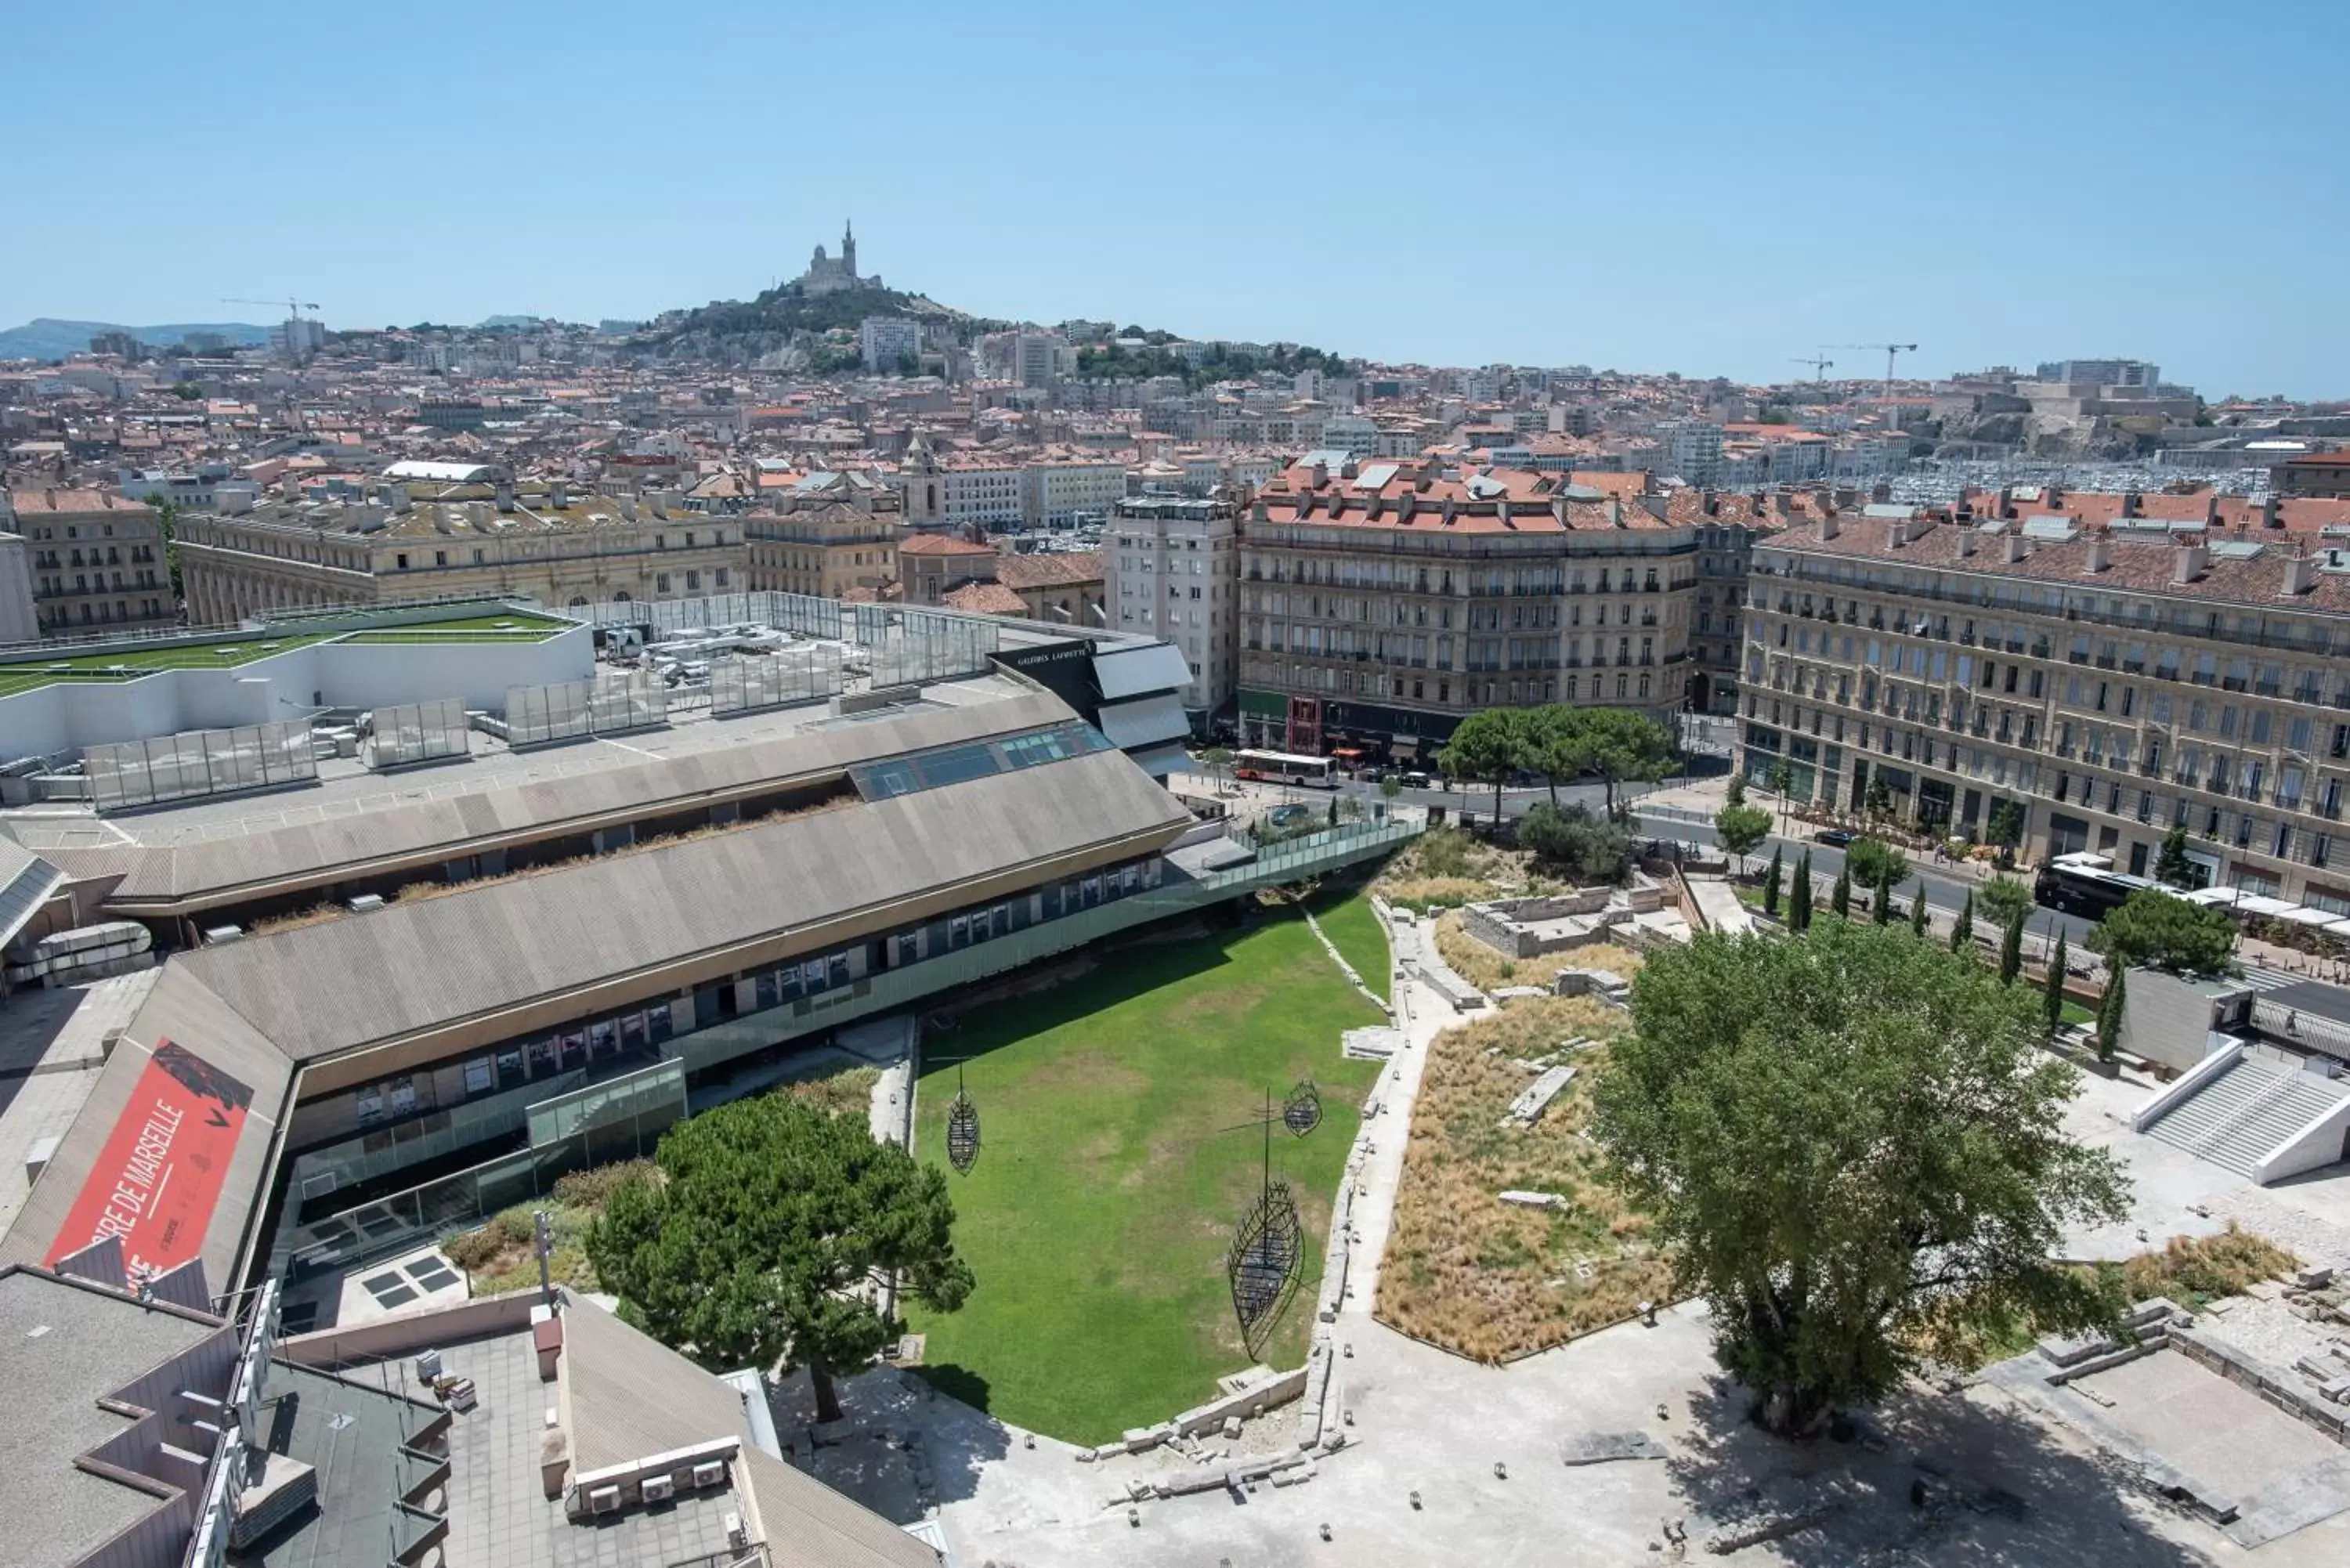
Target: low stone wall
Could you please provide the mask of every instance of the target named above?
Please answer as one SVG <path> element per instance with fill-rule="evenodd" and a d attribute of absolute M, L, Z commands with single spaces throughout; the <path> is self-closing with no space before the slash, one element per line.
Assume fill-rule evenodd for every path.
<path fill-rule="evenodd" d="M 2293 1372 L 2254 1358 L 2241 1350 L 2188 1325 L 2173 1323 L 2168 1329 L 2169 1345 L 2221 1376 L 2248 1389 L 2267 1402 L 2339 1443 L 2350 1447 L 2350 1408 L 2327 1403 Z"/>

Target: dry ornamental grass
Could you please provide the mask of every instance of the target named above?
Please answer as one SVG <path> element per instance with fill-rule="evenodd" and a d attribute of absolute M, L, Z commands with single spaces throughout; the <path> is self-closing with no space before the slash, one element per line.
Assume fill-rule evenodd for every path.
<path fill-rule="evenodd" d="M 1560 971 L 1570 968 L 1609 971 L 1628 980 L 1639 967 L 1642 959 L 1632 950 L 1612 943 L 1600 942 L 1524 959 L 1513 959 L 1467 933 L 1457 910 L 1440 917 L 1436 929 L 1437 950 L 1447 964 L 1471 984 L 1486 992 L 1508 985 L 1547 986 Z"/>
<path fill-rule="evenodd" d="M 1623 1014 L 1586 999 L 1522 1000 L 1489 1018 L 1447 1032 L 1433 1043 L 1420 1089 L 1376 1302 L 1377 1315 L 1399 1330 L 1479 1361 L 1497 1362 L 1551 1346 L 1634 1314 L 1640 1301 L 1667 1298 L 1670 1267 L 1642 1238 L 1648 1222 L 1598 1179 L 1599 1150 L 1581 1136 L 1589 1119 L 1589 1087 L 1608 1040 L 1628 1026 Z M 1503 1126 L 1509 1105 L 1537 1075 L 1520 1063 L 1548 1061 L 1582 1069 L 1532 1127 Z M 1564 1194 L 1569 1204 L 1552 1210 L 1503 1204 L 1498 1194 L 1512 1189 Z M 1566 1055 L 1559 1047 L 1579 1035 L 1603 1043 Z"/>

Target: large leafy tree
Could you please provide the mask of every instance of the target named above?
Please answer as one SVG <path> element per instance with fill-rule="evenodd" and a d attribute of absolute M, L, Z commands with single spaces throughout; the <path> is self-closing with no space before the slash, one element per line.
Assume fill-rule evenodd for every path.
<path fill-rule="evenodd" d="M 1612 815 L 1618 811 L 1618 790 L 1627 782 L 1655 782 L 1670 774 L 1674 762 L 1672 736 L 1664 727 L 1647 714 L 1626 709 L 1601 708 L 1575 710 L 1585 745 L 1587 770 L 1598 774 L 1604 784 L 1606 810 Z"/>
<path fill-rule="evenodd" d="M 2093 1280 L 2051 1261 L 2068 1224 L 2116 1220 L 2126 1211 L 2125 1177 L 2110 1154 L 2075 1145 L 2062 1126 L 2075 1073 L 2042 1052 L 2031 998 L 2006 990 L 1972 960 L 1879 928 L 1830 920 L 1800 940 L 1709 936 L 1651 958 L 1633 984 L 1634 1034 L 1616 1044 L 1596 1088 L 1594 1133 L 1627 1196 L 1652 1214 L 1682 1287 L 1709 1302 L 1720 1362 L 1752 1390 L 1764 1425 L 1783 1435 L 1817 1432 L 1838 1407 L 1885 1394 L 1936 1338 L 2027 1318 L 2043 1328 L 2082 1328 L 2105 1321 L 2112 1311 Z"/>
<path fill-rule="evenodd" d="M 2158 890 L 2139 889 L 2108 913 L 2090 935 L 2087 946 L 2106 958 L 2110 971 L 2137 965 L 2186 973 L 2224 972 L 2230 961 L 2236 935 L 2232 921 L 2224 914 Z"/>
<path fill-rule="evenodd" d="M 2002 876 L 1991 877 L 1981 888 L 1978 898 L 1981 909 L 1994 923 L 2002 928 L 2026 917 L 2034 905 L 2031 888 L 2018 878 Z"/>
<path fill-rule="evenodd" d="M 678 1125 L 660 1139 L 652 1171 L 617 1187 L 585 1242 L 599 1278 L 652 1334 L 713 1370 L 772 1366 L 787 1358 L 810 1369 L 820 1420 L 839 1418 L 834 1370 L 861 1368 L 904 1330 L 879 1304 L 886 1283 L 936 1311 L 958 1310 L 974 1282 L 951 1240 L 953 1211 L 941 1171 L 918 1165 L 903 1147 L 874 1140 L 862 1116 L 838 1116 L 787 1095 L 767 1095 L 734 1102 Z"/>
<path fill-rule="evenodd" d="M 1742 873 L 1746 860 L 1768 836 L 1773 822 L 1771 814 L 1763 808 L 1742 804 L 1726 805 L 1715 816 L 1714 824 L 1720 842 L 1727 852 L 1738 857 Z"/>
<path fill-rule="evenodd" d="M 1461 722 L 1437 757 L 1439 767 L 1447 776 L 1472 784 L 1491 784 L 1494 793 L 1493 820 L 1498 825 L 1502 817 L 1503 790 L 1511 773 L 1521 765 L 1524 753 L 1523 719 L 1519 710 L 1488 709 L 1471 714 Z"/>
<path fill-rule="evenodd" d="M 1548 787 L 1551 804 L 1555 807 L 1560 783 L 1573 781 L 1591 765 L 1591 751 L 1583 720 L 1584 711 L 1558 703 L 1523 711 L 1515 727 L 1520 765 L 1543 775 Z"/>
<path fill-rule="evenodd" d="M 1907 856 L 1899 848 L 1873 836 L 1863 836 L 1853 841 L 1845 850 L 1845 859 L 1856 885 L 1873 888 L 1882 880 L 1897 885 L 1908 879 L 1909 868 Z"/>

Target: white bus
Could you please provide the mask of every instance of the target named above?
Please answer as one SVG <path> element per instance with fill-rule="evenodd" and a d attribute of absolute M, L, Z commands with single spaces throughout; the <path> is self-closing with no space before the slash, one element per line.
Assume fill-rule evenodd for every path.
<path fill-rule="evenodd" d="M 1233 772 L 1237 778 L 1293 784 L 1310 787 L 1335 788 L 1337 782 L 1336 760 L 1260 750 L 1242 750 L 1235 757 Z"/>

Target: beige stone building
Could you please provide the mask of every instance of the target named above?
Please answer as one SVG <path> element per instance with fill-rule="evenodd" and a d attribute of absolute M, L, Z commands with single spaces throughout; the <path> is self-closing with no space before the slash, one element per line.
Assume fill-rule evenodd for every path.
<path fill-rule="evenodd" d="M 2350 558 L 2289 531 L 2131 519 L 2085 527 L 2071 516 L 1983 514 L 1966 503 L 1929 513 L 1896 505 L 1798 522 L 1755 545 L 1742 698 L 1742 765 L 1754 777 L 1787 762 L 1797 795 L 1858 809 L 1881 780 L 1880 804 L 1899 819 L 1990 837 L 1995 816 L 2015 822 L 2027 860 L 2087 848 L 2112 857 L 2116 870 L 2147 874 L 2170 829 L 2184 826 L 2202 879 L 2350 914 L 2350 873 L 2340 824 L 2350 775 Z"/>
<path fill-rule="evenodd" d="M 478 497 L 419 501 L 405 482 L 377 486 L 364 502 L 277 503 L 181 518 L 177 531 L 189 615 L 196 624 L 223 624 L 260 611 L 450 597 L 526 596 L 556 607 L 610 600 L 681 598 L 740 590 L 747 586 L 743 518 L 690 513 L 663 500 L 573 493 L 565 487 L 433 486 L 438 494 Z"/>
<path fill-rule="evenodd" d="M 1312 753 L 1347 750 L 1400 759 L 1430 755 L 1467 714 L 1484 708 L 1563 702 L 1634 708 L 1665 720 L 1681 709 L 1690 673 L 1690 607 L 1697 587 L 1697 529 L 1655 497 L 1623 500 L 1533 472 L 1449 470 L 1433 462 L 1370 461 L 1336 469 L 1299 463 L 1262 489 L 1241 521 L 1238 709 L 1244 743 Z"/>
<path fill-rule="evenodd" d="M 749 547 L 751 587 L 755 590 L 790 592 L 838 600 L 859 589 L 879 596 L 899 582 L 902 500 L 897 490 L 861 473 L 816 472 L 795 483 L 761 510 L 740 517 Z"/>
<path fill-rule="evenodd" d="M 951 533 L 913 533 L 899 543 L 898 555 L 907 602 L 933 607 L 946 604 L 948 595 L 967 586 L 994 581 L 998 556 L 993 546 L 967 540 Z"/>
<path fill-rule="evenodd" d="M 66 636 L 144 628 L 168 628 L 176 621 L 178 607 L 171 592 L 161 518 L 152 508 L 104 491 L 21 487 L 6 493 L 0 528 L 11 528 L 23 537 L 37 625 L 42 636 Z"/>

